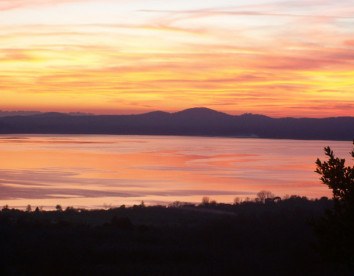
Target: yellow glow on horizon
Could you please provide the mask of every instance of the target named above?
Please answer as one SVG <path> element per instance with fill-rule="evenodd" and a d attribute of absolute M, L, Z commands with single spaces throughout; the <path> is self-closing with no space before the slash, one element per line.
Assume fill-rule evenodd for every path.
<path fill-rule="evenodd" d="M 249 112 L 275 116 L 354 116 L 354 67 L 353 56 L 354 44 L 348 41 L 349 34 L 354 34 L 354 28 L 344 22 L 339 25 L 335 16 L 347 18 L 351 14 L 343 9 L 334 10 L 333 18 L 322 18 L 325 7 L 314 9 L 315 14 L 306 15 L 306 5 L 299 3 L 302 13 L 292 15 L 292 11 L 278 3 L 272 3 L 272 9 L 259 5 L 258 0 L 252 0 L 248 10 L 240 11 L 236 6 L 226 10 L 213 7 L 212 2 L 176 3 L 153 3 L 149 1 L 87 1 L 83 0 L 49 1 L 45 4 L 40 1 L 19 1 L 20 7 L 0 3 L 4 23 L 0 29 L 0 83 L 1 101 L 0 110 L 80 111 L 106 114 L 139 113 L 156 110 L 175 111 L 196 106 L 203 106 L 234 114 Z M 61 21 L 57 18 L 59 10 L 64 15 Z M 87 15 L 78 13 L 81 9 L 86 11 Z M 211 5 L 209 9 L 203 9 L 203 5 Z M 159 11 L 161 5 L 167 9 Z"/>

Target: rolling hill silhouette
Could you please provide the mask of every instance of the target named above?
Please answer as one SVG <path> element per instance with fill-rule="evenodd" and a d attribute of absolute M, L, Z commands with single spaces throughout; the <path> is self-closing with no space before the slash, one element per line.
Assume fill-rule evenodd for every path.
<path fill-rule="evenodd" d="M 0 118 L 0 134 L 115 134 L 138 135 L 171 135 L 204 136 L 249 137 L 264 138 L 287 139 L 345 140 L 352 140 L 354 136 L 354 117 L 336 117 L 316 119 L 312 118 L 273 118 L 261 115 L 247 113 L 239 116 L 231 115 L 206 108 L 199 107 L 188 109 L 174 113 L 158 111 L 135 115 L 74 115 L 53 112 L 22 116 L 9 116 Z"/>

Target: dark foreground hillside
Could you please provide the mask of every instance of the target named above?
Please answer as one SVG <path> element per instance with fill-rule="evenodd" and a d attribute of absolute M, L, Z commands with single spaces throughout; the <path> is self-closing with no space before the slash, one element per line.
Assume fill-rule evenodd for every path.
<path fill-rule="evenodd" d="M 215 204 L 203 204 L 198 206 L 177 204 L 169 208 L 158 206 L 151 207 L 139 206 L 106 210 L 82 210 L 68 209 L 64 211 L 43 211 L 27 212 L 4 208 L 0 214 L 0 248 L 1 260 L 0 275 L 334 275 L 338 272 L 332 264 L 322 262 L 311 245 L 315 240 L 312 229 L 308 223 L 310 219 L 319 217 L 325 209 L 331 207 L 331 202 L 325 199 L 313 201 L 298 197 L 292 197 L 284 201 L 263 203 L 247 202 L 237 205 Z M 342 270 L 340 275 L 347 275 Z"/>

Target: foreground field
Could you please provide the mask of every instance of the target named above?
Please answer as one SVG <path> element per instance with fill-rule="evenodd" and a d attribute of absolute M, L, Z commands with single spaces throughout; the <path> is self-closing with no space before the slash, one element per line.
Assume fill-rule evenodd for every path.
<path fill-rule="evenodd" d="M 171 207 L 155 206 L 147 207 L 143 205 L 105 210 L 79 210 L 68 208 L 64 211 L 38 211 L 28 212 L 5 208 L 0 213 L 1 275 L 330 275 L 340 271 L 344 273 L 349 272 L 321 260 L 314 248 L 316 240 L 309 222 L 321 216 L 326 208 L 331 208 L 332 202 L 324 198 L 320 200 L 312 201 L 295 196 L 278 202 L 271 201 L 266 203 L 246 202 L 234 205 L 210 203 L 197 206 L 176 203 Z"/>

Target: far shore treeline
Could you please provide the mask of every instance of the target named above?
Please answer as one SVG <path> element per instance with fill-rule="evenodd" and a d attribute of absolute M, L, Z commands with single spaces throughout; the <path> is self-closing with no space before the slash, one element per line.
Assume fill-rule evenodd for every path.
<path fill-rule="evenodd" d="M 275 118 L 249 113 L 237 116 L 231 115 L 206 108 L 193 108 L 174 113 L 170 113 L 159 111 L 136 115 L 97 115 L 77 113 L 73 114 L 53 113 L 45 113 L 21 115 L 0 117 L 0 134 L 109 134 L 132 135 L 168 135 L 201 136 L 238 137 L 281 139 L 338 140 L 352 140 L 354 136 L 354 117 L 310 118 Z"/>

